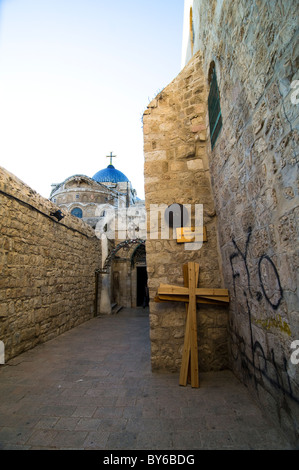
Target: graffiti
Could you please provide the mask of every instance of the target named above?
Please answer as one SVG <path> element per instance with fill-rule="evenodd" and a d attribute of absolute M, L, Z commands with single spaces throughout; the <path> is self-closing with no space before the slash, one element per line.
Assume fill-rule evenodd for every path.
<path fill-rule="evenodd" d="M 274 310 L 277 310 L 280 304 L 283 297 L 283 291 L 281 285 L 279 276 L 276 267 L 271 259 L 266 255 L 264 255 L 260 257 L 258 265 L 258 271 L 260 283 L 265 298 Z M 264 284 L 264 282 L 262 278 L 262 263 L 265 263 L 266 260 L 270 265 L 275 275 L 279 290 L 279 294 L 278 299 L 275 303 L 271 301 L 271 300 L 266 291 L 267 290 Z"/>
<path fill-rule="evenodd" d="M 274 388 L 281 391 L 283 395 L 291 399 L 299 405 L 299 398 L 290 379 L 287 368 L 288 362 L 284 355 L 282 359 L 282 364 L 279 365 L 275 357 L 275 353 L 272 348 L 268 357 L 266 355 L 263 347 L 259 341 L 254 341 L 251 328 L 250 334 L 251 350 L 251 358 L 246 352 L 246 343 L 243 336 L 238 333 L 237 329 L 231 321 L 230 325 L 231 345 L 231 354 L 235 362 L 239 360 L 243 371 L 248 378 L 248 379 L 253 380 L 256 388 L 261 384 L 265 389 L 265 381 Z M 293 352 L 295 358 L 295 354 L 298 354 L 298 350 Z"/>
<path fill-rule="evenodd" d="M 232 260 L 240 255 L 244 262 L 245 267 L 247 275 L 248 283 L 248 289 L 250 294 L 251 294 L 250 281 L 250 275 L 247 261 L 248 249 L 252 232 L 252 228 L 250 226 L 247 234 L 247 238 L 245 246 L 245 252 L 243 253 L 236 243 L 235 239 L 231 239 L 234 245 L 237 250 L 237 252 L 233 253 L 230 257 L 230 261 L 232 268 L 233 272 L 234 288 L 235 293 L 236 293 L 235 286 L 235 280 L 237 276 L 238 278 L 240 274 L 238 272 L 234 272 Z"/>
<path fill-rule="evenodd" d="M 256 297 L 258 301 L 261 301 L 264 297 L 274 310 L 277 310 L 283 298 L 283 291 L 277 269 L 275 265 L 269 256 L 264 254 L 258 259 L 258 274 L 260 285 L 262 292 L 257 292 Z M 240 277 L 239 271 L 236 271 L 234 267 L 234 260 L 240 256 L 244 264 L 247 277 L 247 287 L 249 295 L 252 297 L 251 279 L 248 261 L 248 251 L 252 234 L 252 228 L 249 226 L 244 252 L 241 250 L 233 238 L 232 242 L 237 251 L 232 253 L 229 258 L 232 271 L 234 293 L 236 294 L 236 279 Z M 263 271 L 266 271 L 274 273 L 275 283 L 275 292 L 270 293 L 269 288 L 266 287 L 263 277 Z M 247 295 L 246 290 L 243 295 Z"/>
<path fill-rule="evenodd" d="M 268 386 L 274 387 L 287 397 L 299 404 L 299 395 L 295 384 L 291 380 L 288 373 L 288 360 L 280 350 L 280 357 L 278 362 L 273 348 L 269 348 L 267 355 L 262 344 L 263 343 L 255 338 L 252 316 L 252 306 L 254 302 L 254 296 L 252 284 L 252 278 L 255 273 L 261 289 L 255 293 L 255 298 L 260 304 L 263 300 L 268 307 L 275 315 L 283 299 L 283 291 L 277 269 L 272 259 L 266 253 L 259 257 L 256 264 L 256 271 L 254 271 L 254 264 L 250 264 L 249 249 L 253 233 L 252 228 L 249 226 L 243 252 L 234 239 L 232 239 L 234 250 L 229 257 L 232 272 L 233 290 L 237 298 L 237 282 L 238 278 L 243 289 L 244 301 L 238 300 L 238 313 L 243 313 L 248 318 L 248 335 L 242 334 L 232 320 L 230 321 L 231 355 L 234 361 L 240 361 L 243 372 L 249 379 L 253 380 L 256 388 L 260 385 L 264 388 Z M 255 319 L 255 323 L 266 327 L 275 326 L 285 333 L 291 334 L 288 324 L 282 321 L 281 316 L 277 315 L 276 317 L 259 321 Z M 237 264 L 241 259 L 241 264 L 238 269 Z"/>

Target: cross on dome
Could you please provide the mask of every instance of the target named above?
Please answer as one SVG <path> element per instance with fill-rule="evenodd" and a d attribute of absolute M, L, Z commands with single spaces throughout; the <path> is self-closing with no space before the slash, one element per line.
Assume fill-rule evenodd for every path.
<path fill-rule="evenodd" d="M 112 163 L 112 159 L 117 157 L 111 152 L 110 151 L 110 155 L 105 156 L 110 159 L 110 164 L 105 168 L 97 172 L 93 177 L 94 180 L 100 183 L 111 183 L 115 184 L 116 183 L 129 182 L 129 180 L 126 175 L 125 175 L 120 171 L 115 168 Z"/>
<path fill-rule="evenodd" d="M 110 164 L 109 165 L 113 166 L 112 163 L 112 158 L 117 158 L 115 157 L 117 156 L 112 154 L 114 153 L 110 152 L 110 155 L 106 156 L 106 158 L 110 158 Z"/>

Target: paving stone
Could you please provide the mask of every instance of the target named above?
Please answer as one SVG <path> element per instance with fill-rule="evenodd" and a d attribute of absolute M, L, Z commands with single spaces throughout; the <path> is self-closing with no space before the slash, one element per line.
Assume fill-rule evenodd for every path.
<path fill-rule="evenodd" d="M 56 447 L 59 448 L 70 448 L 74 449 L 78 448 L 82 448 L 84 447 L 84 443 L 87 436 L 87 432 L 85 431 L 74 430 L 70 431 L 68 430 L 64 430 L 62 431 L 57 431 L 57 432 L 51 443 L 51 445 Z"/>
<path fill-rule="evenodd" d="M 150 345 L 148 335 L 148 317 L 139 315 L 139 309 L 125 309 L 117 315 L 95 318 L 38 348 L 21 355 L 12 368 L 8 366 L 0 367 L 0 449 L 56 449 L 125 450 L 142 449 L 146 450 L 255 449 L 289 449 L 290 446 L 278 429 L 269 423 L 243 386 L 230 371 L 200 374 L 200 389 L 178 386 L 178 374 L 150 372 Z M 59 360 L 59 372 L 45 366 L 49 357 Z M 137 350 L 138 357 L 147 358 L 146 366 L 141 366 L 135 359 Z M 80 374 L 75 373 L 75 366 L 69 371 L 69 364 L 73 364 L 79 360 Z M 33 375 L 35 383 L 28 386 Z M 102 343 L 110 345 L 104 347 L 105 355 L 102 350 Z M 137 369 L 133 375 L 135 362 Z M 110 363 L 113 368 L 110 374 Z"/>
<path fill-rule="evenodd" d="M 136 432 L 132 432 L 125 430 L 124 431 L 111 433 L 108 439 L 107 444 L 107 448 L 109 449 L 111 448 L 117 450 L 132 449 L 136 449 L 136 444 L 138 433 Z"/>
<path fill-rule="evenodd" d="M 109 436 L 109 433 L 105 431 L 95 431 L 93 432 L 89 432 L 84 442 L 84 448 L 87 449 L 102 450 L 106 448 L 107 441 Z"/>
<path fill-rule="evenodd" d="M 95 412 L 97 408 L 96 406 L 81 406 L 77 407 L 72 416 L 77 417 L 92 417 Z"/>
<path fill-rule="evenodd" d="M 56 431 L 52 429 L 37 429 L 27 441 L 27 445 L 28 444 L 32 446 L 40 446 L 50 448 L 54 447 L 56 446 L 52 444 L 54 438 L 57 434 L 57 431 Z"/>
<path fill-rule="evenodd" d="M 61 417 L 56 423 L 54 427 L 55 429 L 60 430 L 68 430 L 70 431 L 75 429 L 80 419 L 81 418 L 75 417 Z"/>
<path fill-rule="evenodd" d="M 75 428 L 77 430 L 96 431 L 97 431 L 100 425 L 101 425 L 101 421 L 100 419 L 92 418 L 81 418 L 77 424 Z"/>

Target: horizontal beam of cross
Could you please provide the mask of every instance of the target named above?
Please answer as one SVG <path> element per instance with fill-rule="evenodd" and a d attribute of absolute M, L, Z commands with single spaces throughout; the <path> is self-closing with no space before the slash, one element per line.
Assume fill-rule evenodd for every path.
<path fill-rule="evenodd" d="M 163 296 L 168 296 L 167 300 L 181 301 L 188 302 L 189 296 L 189 288 L 187 287 L 176 286 L 165 284 L 161 284 L 158 289 L 157 293 L 158 297 L 163 301 Z M 207 299 L 214 300 L 227 303 L 229 302 L 229 295 L 227 289 L 208 288 L 196 288 L 194 292 L 196 296 L 199 304 L 199 299 Z"/>
<path fill-rule="evenodd" d="M 175 301 L 178 302 L 182 302 L 189 303 L 189 297 L 185 296 L 178 296 L 164 295 L 160 294 L 160 295 L 155 296 L 154 301 L 158 303 Z M 229 303 L 229 299 L 222 300 L 225 298 L 223 297 L 211 297 L 213 298 L 206 297 L 202 296 L 204 297 L 196 297 L 196 303 L 199 304 L 207 304 L 220 305 L 220 303 Z"/>

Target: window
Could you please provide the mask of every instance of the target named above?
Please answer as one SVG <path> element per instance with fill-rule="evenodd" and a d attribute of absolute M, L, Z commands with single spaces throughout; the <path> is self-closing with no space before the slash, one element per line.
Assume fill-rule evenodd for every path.
<path fill-rule="evenodd" d="M 73 210 L 72 208 L 71 214 L 78 218 L 82 218 L 83 214 L 82 210 L 79 208 L 74 208 Z"/>
<path fill-rule="evenodd" d="M 208 100 L 208 104 L 209 120 L 210 132 L 211 146 L 213 150 L 215 144 L 219 134 L 222 127 L 222 120 L 220 104 L 220 97 L 217 83 L 215 67 L 212 72 L 211 80 L 210 85 L 210 90 Z"/>

